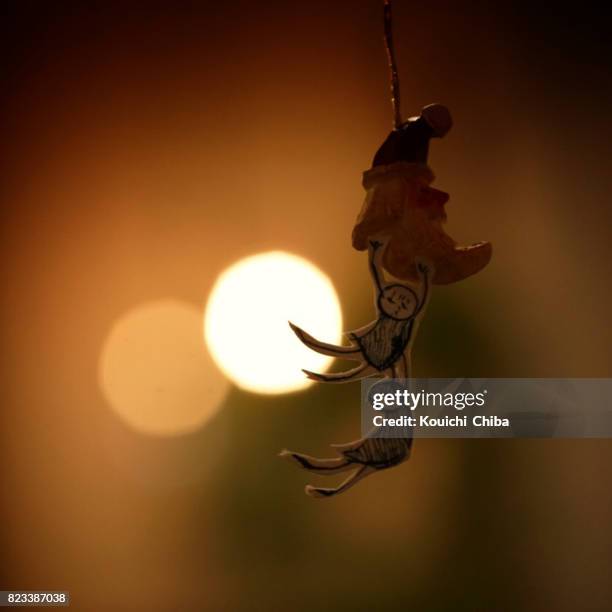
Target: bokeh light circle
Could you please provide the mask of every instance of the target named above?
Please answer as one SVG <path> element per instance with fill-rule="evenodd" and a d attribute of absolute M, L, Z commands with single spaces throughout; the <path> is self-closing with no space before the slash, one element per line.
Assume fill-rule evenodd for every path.
<path fill-rule="evenodd" d="M 109 404 L 119 417 L 134 430 L 151 435 L 170 436 L 190 433 L 202 427 L 217 411 L 229 388 L 228 382 L 215 365 L 202 342 L 201 333 L 201 313 L 197 307 L 174 300 L 163 300 L 142 305 L 128 312 L 115 322 L 104 344 L 99 365 L 99 376 L 101 389 Z"/>
<path fill-rule="evenodd" d="M 240 388 L 259 393 L 278 394 L 303 389 L 312 384 L 300 370 L 325 371 L 333 359 L 309 350 L 298 340 L 287 323 L 291 321 L 321 340 L 334 343 L 340 342 L 342 329 L 342 314 L 337 294 L 330 279 L 317 267 L 305 259 L 286 252 L 276 251 L 249 256 L 232 265 L 219 276 L 212 290 L 206 307 L 204 327 L 205 339 L 213 358 L 226 375 Z"/>

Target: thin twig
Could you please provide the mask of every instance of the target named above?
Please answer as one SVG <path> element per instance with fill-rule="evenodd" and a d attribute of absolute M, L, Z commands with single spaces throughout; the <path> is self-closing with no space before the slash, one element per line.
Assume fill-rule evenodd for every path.
<path fill-rule="evenodd" d="M 390 73 L 391 88 L 391 101 L 393 106 L 394 116 L 394 126 L 397 130 L 402 124 L 400 101 L 400 90 L 399 79 L 397 71 L 395 55 L 393 44 L 392 31 L 392 13 L 391 0 L 384 0 L 384 37 Z"/>

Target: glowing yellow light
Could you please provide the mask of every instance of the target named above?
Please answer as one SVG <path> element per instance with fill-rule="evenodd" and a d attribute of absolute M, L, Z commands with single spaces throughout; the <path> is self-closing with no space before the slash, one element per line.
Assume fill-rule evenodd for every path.
<path fill-rule="evenodd" d="M 167 300 L 143 305 L 129 312 L 118 320 L 112 328 L 103 348 L 99 372 L 101 388 L 111 407 L 130 427 L 144 433 L 167 436 L 189 433 L 199 428 L 214 415 L 229 388 L 229 384 L 216 367 L 204 347 L 201 338 L 201 313 L 196 307 L 173 300 Z"/>
<path fill-rule="evenodd" d="M 295 337 L 288 324 L 289 319 L 323 341 L 338 343 L 341 337 L 342 317 L 338 297 L 330 280 L 323 272 L 307 260 L 285 252 L 270 252 L 256 255 L 240 260 L 221 274 L 211 292 L 206 309 L 204 330 L 206 342 L 215 361 L 230 379 L 242 388 L 259 393 L 277 394 L 307 388 L 311 383 L 300 370 L 325 371 L 332 359 L 309 350 Z"/>

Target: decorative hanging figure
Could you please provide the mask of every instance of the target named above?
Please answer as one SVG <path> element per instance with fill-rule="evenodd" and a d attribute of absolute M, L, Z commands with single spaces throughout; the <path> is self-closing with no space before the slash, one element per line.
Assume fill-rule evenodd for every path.
<path fill-rule="evenodd" d="M 462 248 L 442 229 L 446 218 L 445 205 L 449 198 L 448 194 L 432 187 L 434 175 L 428 164 L 429 140 L 446 136 L 453 124 L 447 107 L 435 103 L 424 107 L 419 116 L 401 122 L 399 86 L 392 41 L 390 0 L 384 0 L 385 40 L 390 69 L 392 101 L 394 110 L 394 128 L 374 156 L 371 169 L 362 174 L 366 197 L 352 234 L 353 247 L 358 251 L 368 250 L 369 267 L 374 287 L 377 319 L 358 330 L 346 333 L 349 345 L 339 346 L 319 341 L 292 323 L 291 327 L 301 341 L 311 349 L 322 354 L 358 362 L 357 366 L 347 371 L 325 374 L 304 371 L 311 380 L 328 383 L 345 383 L 369 377 L 381 377 L 408 381 L 411 377 L 411 352 L 413 340 L 428 302 L 432 284 L 448 284 L 462 280 L 484 268 L 490 260 L 492 252 L 491 243 L 483 242 Z M 322 459 L 286 450 L 280 456 L 315 474 L 332 475 L 352 470 L 352 474 L 337 488 L 306 486 L 306 493 L 314 497 L 329 497 L 344 491 L 375 471 L 395 466 L 410 458 L 412 435 L 401 438 L 380 438 L 370 435 L 347 444 L 332 445 L 339 456 Z M 385 271 L 395 278 L 387 282 Z"/>

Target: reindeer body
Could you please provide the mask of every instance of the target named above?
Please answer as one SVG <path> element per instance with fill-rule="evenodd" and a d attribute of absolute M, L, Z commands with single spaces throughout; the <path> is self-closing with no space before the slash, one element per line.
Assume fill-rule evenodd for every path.
<path fill-rule="evenodd" d="M 320 353 L 341 358 L 360 361 L 357 367 L 347 371 L 329 374 L 321 374 L 304 370 L 308 377 L 319 382 L 334 383 L 343 383 L 371 376 L 408 379 L 410 375 L 410 356 L 413 334 L 418 326 L 418 319 L 426 305 L 429 293 L 429 281 L 432 271 L 425 262 L 418 262 L 418 270 L 422 282 L 418 293 L 410 286 L 398 283 L 385 283 L 381 262 L 385 244 L 378 240 L 371 240 L 369 247 L 370 268 L 376 294 L 377 320 L 360 329 L 345 335 L 354 342 L 347 346 L 337 346 L 319 341 L 292 323 L 289 324 L 300 340 L 310 348 Z M 350 443 L 332 446 L 340 456 L 322 459 L 286 450 L 281 452 L 280 456 L 290 460 L 302 468 L 321 475 L 333 475 L 356 468 L 350 476 L 336 488 L 326 488 L 307 485 L 305 492 L 314 497 L 329 497 L 344 491 L 375 471 L 395 466 L 410 458 L 413 437 L 401 438 L 380 438 L 368 436 Z"/>

